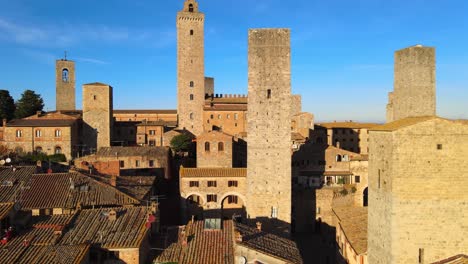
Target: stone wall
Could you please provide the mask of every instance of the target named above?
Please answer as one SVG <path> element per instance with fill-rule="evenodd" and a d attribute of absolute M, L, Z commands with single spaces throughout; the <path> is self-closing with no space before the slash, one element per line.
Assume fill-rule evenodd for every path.
<path fill-rule="evenodd" d="M 468 152 L 468 126 L 463 124 L 438 118 L 434 118 L 392 131 L 371 131 L 369 169 L 369 263 L 418 263 L 419 253 L 423 249 L 423 263 L 430 263 L 462 253 L 468 248 L 466 218 L 464 214 L 468 211 L 468 193 L 466 189 L 468 182 L 468 163 L 466 159 Z"/>
<path fill-rule="evenodd" d="M 233 135 L 238 135 L 241 133 L 246 131 L 246 111 L 240 110 L 236 111 L 220 110 L 204 110 L 203 115 L 203 121 L 204 131 L 210 131 L 218 128 L 227 133 Z"/>
<path fill-rule="evenodd" d="M 83 84 L 83 140 L 87 147 L 95 150 L 101 147 L 109 147 L 111 143 L 113 122 L 112 114 L 113 110 L 113 102 L 112 87 L 108 85 L 99 83 Z"/>
<path fill-rule="evenodd" d="M 407 117 L 428 116 L 435 115 L 436 111 L 435 68 L 435 48 L 429 47 L 424 47 L 420 44 L 412 47 L 406 48 L 395 52 L 394 81 L 394 91 L 392 101 L 393 115 L 388 115 L 394 119 L 386 121 L 389 122 Z"/>
<path fill-rule="evenodd" d="M 214 131 L 210 132 L 206 132 L 197 137 L 197 168 L 202 168 L 206 167 L 210 168 L 216 167 L 229 168 L 233 168 L 233 141 L 232 136 L 223 133 L 218 131 Z"/>
<path fill-rule="evenodd" d="M 75 93 L 75 62 L 62 59 L 56 61 L 56 110 L 76 110 Z M 66 75 L 64 77 L 64 70 Z"/>
<path fill-rule="evenodd" d="M 205 77 L 205 94 L 214 94 L 215 85 L 214 78 L 210 77 Z"/>
<path fill-rule="evenodd" d="M 58 146 L 60 148 L 60 152 L 66 156 L 67 160 L 72 159 L 76 153 L 73 153 L 73 149 L 78 143 L 78 128 L 76 123 L 69 127 L 5 127 L 4 140 L 5 145 L 10 149 L 19 152 L 31 152 L 35 151 L 39 148 L 45 153 L 49 155 L 54 154 Z M 21 131 L 21 137 L 16 137 L 18 129 Z M 36 137 L 36 131 L 40 129 L 40 137 Z M 56 137 L 56 131 L 60 130 L 60 136 Z"/>
<path fill-rule="evenodd" d="M 184 128 L 196 135 L 200 134 L 203 130 L 203 108 L 205 97 L 204 55 L 204 14 L 198 11 L 198 3 L 193 0 L 185 2 L 184 9 L 177 14 L 177 70 L 178 114 L 179 128 Z M 193 4 L 193 13 L 189 9 L 189 4 Z"/>
<path fill-rule="evenodd" d="M 247 212 L 250 218 L 267 217 L 273 217 L 285 223 L 291 223 L 291 131 L 291 83 L 290 60 L 290 31 L 286 29 L 249 29 L 248 44 L 248 110 L 247 123 L 248 140 L 247 179 L 248 183 L 247 196 L 248 201 Z"/>

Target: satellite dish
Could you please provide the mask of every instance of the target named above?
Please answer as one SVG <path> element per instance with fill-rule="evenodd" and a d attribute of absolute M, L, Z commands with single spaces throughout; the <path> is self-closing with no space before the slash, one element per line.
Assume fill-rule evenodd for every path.
<path fill-rule="evenodd" d="M 10 163 L 11 161 L 10 157 L 9 159 L 8 157 L 5 161 L 7 162 L 5 163 Z"/>
<path fill-rule="evenodd" d="M 246 264 L 247 262 L 247 258 L 242 256 L 239 260 L 239 263 L 242 264 Z"/>
<path fill-rule="evenodd" d="M 4 165 L 5 164 L 5 160 L 1 159 L 3 160 L 0 160 L 0 165 Z"/>

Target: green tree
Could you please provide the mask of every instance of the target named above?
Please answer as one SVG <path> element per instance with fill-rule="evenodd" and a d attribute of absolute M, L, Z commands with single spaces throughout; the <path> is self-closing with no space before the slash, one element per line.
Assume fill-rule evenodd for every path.
<path fill-rule="evenodd" d="M 171 148 L 176 152 L 178 153 L 181 152 L 189 151 L 192 143 L 192 140 L 190 136 L 186 134 L 180 134 L 173 137 L 170 143 Z"/>
<path fill-rule="evenodd" d="M 33 115 L 38 111 L 42 111 L 44 106 L 43 100 L 40 95 L 35 93 L 35 92 L 30 90 L 26 90 L 22 95 L 20 99 L 16 102 L 16 105 L 15 118 L 22 118 L 27 117 Z"/>
<path fill-rule="evenodd" d="M 14 118 L 15 106 L 14 101 L 10 94 L 8 90 L 0 90 L 0 120 L 5 119 L 8 121 Z"/>

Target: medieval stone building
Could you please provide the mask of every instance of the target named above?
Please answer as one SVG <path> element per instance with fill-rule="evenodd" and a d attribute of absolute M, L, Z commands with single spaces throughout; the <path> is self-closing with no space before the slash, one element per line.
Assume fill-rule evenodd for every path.
<path fill-rule="evenodd" d="M 466 187 L 468 183 L 468 164 L 465 159 L 468 154 L 468 127 L 466 123 L 435 117 L 435 49 L 418 45 L 395 52 L 395 91 L 391 94 L 388 112 L 388 121 L 393 121 L 384 125 L 372 128 L 369 134 L 369 206 L 368 229 L 368 255 L 369 263 L 432 263 L 465 252 L 468 247 L 466 218 L 468 194 Z"/>
<path fill-rule="evenodd" d="M 249 218 L 259 218 L 276 219 L 282 222 L 291 224 L 291 146 L 290 142 L 291 134 L 291 125 L 290 110 L 291 106 L 290 33 L 289 29 L 253 29 L 249 31 L 248 50 L 248 111 L 247 120 L 248 142 L 247 169 L 247 213 Z"/>
<path fill-rule="evenodd" d="M 75 62 L 65 59 L 56 60 L 56 110 L 76 110 L 75 101 Z"/>

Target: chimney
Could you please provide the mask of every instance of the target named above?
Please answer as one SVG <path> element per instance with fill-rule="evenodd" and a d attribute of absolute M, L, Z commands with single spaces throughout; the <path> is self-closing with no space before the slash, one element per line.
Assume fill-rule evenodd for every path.
<path fill-rule="evenodd" d="M 115 221 L 117 217 L 116 211 L 114 210 L 110 210 L 108 214 L 108 220 L 111 221 Z"/>
<path fill-rule="evenodd" d="M 69 178 L 70 184 L 70 189 L 73 190 L 75 189 L 75 187 L 73 179 L 71 177 Z"/>
<path fill-rule="evenodd" d="M 110 180 L 110 185 L 114 187 L 118 186 L 117 185 L 117 176 L 115 175 L 111 175 Z"/>
<path fill-rule="evenodd" d="M 340 142 L 338 141 L 336 141 L 336 147 L 339 148 L 340 148 Z"/>
<path fill-rule="evenodd" d="M 186 227 L 184 226 L 183 226 L 181 231 L 180 234 L 180 239 L 182 246 L 187 246 L 188 243 L 186 233 L 186 229 L 185 231 Z"/>
<path fill-rule="evenodd" d="M 194 217 L 196 216 L 192 215 L 191 218 L 191 224 L 195 223 L 194 222 Z"/>
<path fill-rule="evenodd" d="M 238 242 L 242 242 L 242 236 L 240 232 L 238 231 L 236 231 L 235 234 L 235 241 Z"/>
<path fill-rule="evenodd" d="M 256 222 L 256 227 L 258 231 L 262 231 L 262 223 L 260 222 Z"/>
<path fill-rule="evenodd" d="M 36 116 L 39 117 L 40 117 L 40 116 L 42 113 L 42 111 L 36 111 Z"/>
<path fill-rule="evenodd" d="M 4 118 L 2 121 L 4 123 L 2 124 L 4 128 L 5 126 L 6 128 L 7 121 L 8 120 Z"/>

